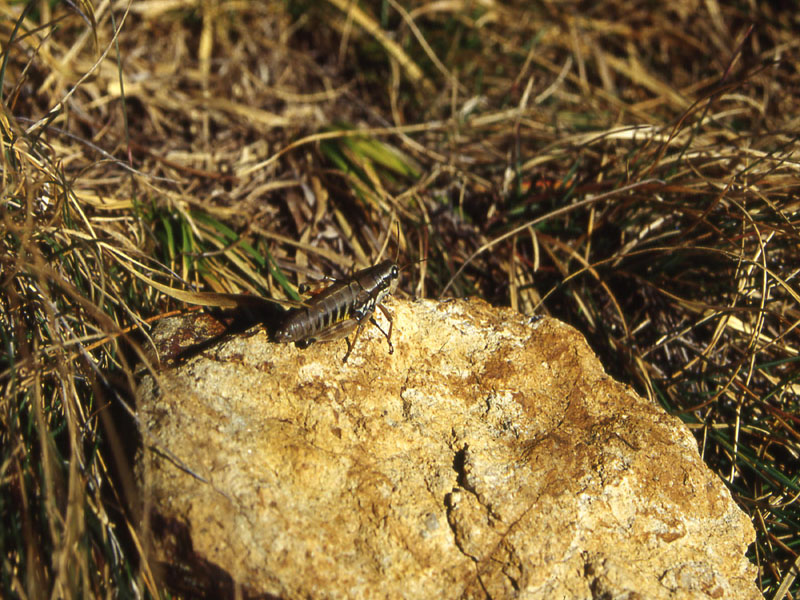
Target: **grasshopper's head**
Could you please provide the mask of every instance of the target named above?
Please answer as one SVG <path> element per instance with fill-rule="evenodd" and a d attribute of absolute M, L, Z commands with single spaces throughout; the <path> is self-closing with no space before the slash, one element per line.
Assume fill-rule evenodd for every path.
<path fill-rule="evenodd" d="M 392 260 L 387 259 L 375 267 L 376 271 L 376 287 L 378 291 L 377 298 L 377 303 L 380 303 L 386 295 L 391 295 L 396 291 L 400 277 L 400 270 L 396 263 Z"/>

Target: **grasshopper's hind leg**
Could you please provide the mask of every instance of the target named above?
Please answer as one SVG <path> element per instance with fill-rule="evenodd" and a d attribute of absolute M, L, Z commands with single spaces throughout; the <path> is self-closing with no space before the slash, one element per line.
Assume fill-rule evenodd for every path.
<path fill-rule="evenodd" d="M 346 362 L 358 337 L 365 321 L 351 318 L 340 322 L 323 331 L 316 334 L 313 341 L 322 342 L 338 340 L 343 338 L 347 341 L 348 349 L 342 362 Z M 352 344 L 347 337 L 355 330 L 356 332 Z"/>
<path fill-rule="evenodd" d="M 386 338 L 389 348 L 389 353 L 392 354 L 394 350 L 391 340 L 391 336 L 393 327 L 393 320 L 391 315 L 385 307 L 378 305 L 383 312 L 390 324 L 388 331 L 384 331 L 374 317 L 374 312 L 370 311 L 359 319 L 355 318 L 351 318 L 338 323 L 324 331 L 318 332 L 311 338 L 298 342 L 298 346 L 306 347 L 313 342 L 322 342 L 335 340 L 345 338 L 348 348 L 342 362 L 346 362 L 355 346 L 358 339 L 368 320 L 377 327 Z M 355 331 L 351 342 L 348 336 Z"/>
<path fill-rule="evenodd" d="M 348 345 L 347 351 L 343 359 L 343 363 L 345 363 L 350 355 L 360 334 L 364 327 L 365 319 L 360 321 L 355 321 L 358 323 L 352 342 L 347 338 L 345 338 Z"/>

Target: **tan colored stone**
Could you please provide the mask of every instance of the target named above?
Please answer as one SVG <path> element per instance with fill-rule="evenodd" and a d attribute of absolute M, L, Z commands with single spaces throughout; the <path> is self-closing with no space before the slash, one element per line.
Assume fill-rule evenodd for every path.
<path fill-rule="evenodd" d="M 754 584 L 755 570 L 743 554 L 754 538 L 753 528 L 720 480 L 701 462 L 694 438 L 682 423 L 607 376 L 579 333 L 552 318 L 532 323 L 511 311 L 492 308 L 480 301 L 388 301 L 395 318 L 393 355 L 376 327 L 367 328 L 346 365 L 340 361 L 347 347 L 344 341 L 313 345 L 306 350 L 270 343 L 264 332 L 230 337 L 160 370 L 157 389 L 151 376 L 143 379 L 139 408 L 144 434 L 161 452 L 145 452 L 140 471 L 147 497 L 164 520 L 186 524 L 194 553 L 252 591 L 287 598 L 762 598 Z M 169 358 L 190 341 L 199 323 L 173 321 L 154 333 L 160 350 Z M 216 330 L 200 317 L 206 335 Z M 176 467 L 176 461 L 204 480 Z"/>

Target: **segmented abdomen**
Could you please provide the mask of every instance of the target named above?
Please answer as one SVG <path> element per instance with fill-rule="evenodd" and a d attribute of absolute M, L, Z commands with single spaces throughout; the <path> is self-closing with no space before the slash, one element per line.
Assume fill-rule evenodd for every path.
<path fill-rule="evenodd" d="M 310 306 L 293 309 L 284 322 L 275 333 L 275 341 L 284 343 L 301 341 L 313 337 L 320 332 L 348 319 L 353 316 L 355 305 L 359 301 L 358 284 L 350 283 L 335 284 L 310 301 Z"/>

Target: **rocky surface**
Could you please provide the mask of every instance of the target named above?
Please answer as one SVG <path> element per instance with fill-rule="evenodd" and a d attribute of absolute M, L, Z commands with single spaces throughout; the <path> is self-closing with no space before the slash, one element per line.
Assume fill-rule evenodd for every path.
<path fill-rule="evenodd" d="M 694 438 L 681 422 L 608 377 L 578 332 L 550 318 L 531 323 L 522 316 L 475 301 L 388 301 L 394 316 L 393 355 L 377 328 L 368 327 L 344 365 L 345 341 L 311 345 L 307 350 L 271 343 L 264 331 L 195 346 L 198 337 L 221 331 L 209 315 L 163 323 L 154 334 L 162 366 L 156 381 L 148 374 L 142 382 L 138 411 L 147 448 L 139 466 L 144 494 L 159 524 L 156 543 L 164 561 L 176 561 L 176 548 L 189 546 L 197 560 L 252 592 L 284 598 L 703 598 L 756 599 L 755 568 L 743 555 L 755 532 L 723 484 L 700 460 Z"/>

